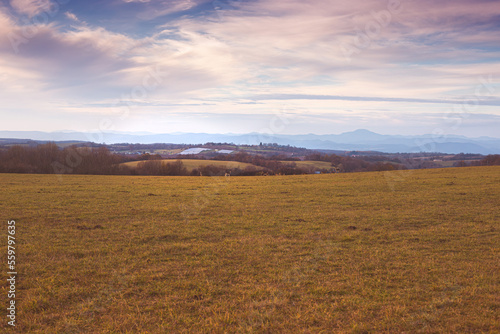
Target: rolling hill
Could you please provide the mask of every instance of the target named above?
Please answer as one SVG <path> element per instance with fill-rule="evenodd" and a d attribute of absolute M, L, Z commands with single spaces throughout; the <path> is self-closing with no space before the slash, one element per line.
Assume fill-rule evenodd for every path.
<path fill-rule="evenodd" d="M 28 138 L 33 140 L 78 141 L 89 141 L 99 143 L 142 143 L 146 144 L 159 143 L 190 144 L 197 144 L 209 142 L 230 142 L 238 144 L 258 145 L 262 142 L 314 149 L 321 149 L 347 151 L 357 150 L 362 151 L 377 151 L 390 153 L 407 152 L 411 153 L 418 152 L 437 152 L 454 154 L 463 153 L 494 154 L 500 153 L 500 139 L 488 137 L 470 138 L 462 136 L 448 135 L 437 137 L 431 134 L 415 136 L 395 135 L 383 135 L 362 129 L 341 134 L 319 135 L 310 134 L 302 135 L 283 135 L 279 134 L 267 135 L 257 133 L 241 134 L 215 134 L 193 133 L 165 134 L 102 133 L 58 132 L 0 131 L 0 138 Z"/>

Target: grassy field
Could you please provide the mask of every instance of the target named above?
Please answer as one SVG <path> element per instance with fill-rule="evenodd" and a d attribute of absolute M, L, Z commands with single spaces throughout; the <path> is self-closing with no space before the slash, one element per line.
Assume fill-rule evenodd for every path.
<path fill-rule="evenodd" d="M 0 174 L 2 188 L 0 205 L 4 229 L 0 241 L 5 256 L 7 241 L 7 220 L 16 219 L 17 255 L 17 333 L 28 333 L 496 333 L 500 332 L 500 268 L 499 264 L 500 230 L 500 167 L 476 167 L 427 170 L 319 175 L 252 177 L 175 177 L 43 175 Z M 1 294 L 3 314 L 0 329 L 14 331 L 6 324 L 7 286 L 4 282 Z"/>
<path fill-rule="evenodd" d="M 245 163 L 233 161 L 202 160 L 194 159 L 180 159 L 189 171 L 190 172 L 194 169 L 209 165 L 212 165 L 229 169 L 239 168 L 243 170 L 248 166 L 254 166 L 257 170 L 261 170 L 263 168 L 249 163 Z M 327 169 L 331 169 L 332 167 L 331 163 L 327 162 L 317 161 L 280 161 L 284 164 L 295 164 L 297 167 L 302 168 Z M 121 164 L 134 168 L 137 166 L 140 161 L 133 161 Z M 162 159 L 162 161 L 167 163 L 176 161 L 176 159 Z"/>
<path fill-rule="evenodd" d="M 329 170 L 333 168 L 332 164 L 330 162 L 318 161 L 282 161 L 282 163 L 287 164 L 295 164 L 297 167 L 302 168 L 308 168 L 321 169 L 325 169 Z"/>
<path fill-rule="evenodd" d="M 182 153 L 181 152 L 185 150 L 183 149 L 155 149 L 154 152 L 154 154 L 164 154 L 164 155 L 168 154 L 170 155 Z"/>
<path fill-rule="evenodd" d="M 259 170 L 263 168 L 256 166 L 252 164 L 233 161 L 225 161 L 209 160 L 187 159 L 162 159 L 163 162 L 168 163 L 174 162 L 178 160 L 182 161 L 184 165 L 190 173 L 194 169 L 206 166 L 211 165 L 228 169 L 233 169 L 237 168 L 244 169 L 249 166 L 253 166 Z M 141 161 L 134 161 L 128 162 L 121 164 L 133 168 L 137 166 Z"/>
<path fill-rule="evenodd" d="M 457 162 L 455 161 L 431 161 L 434 163 L 439 165 L 443 167 L 453 167 L 453 164 Z"/>

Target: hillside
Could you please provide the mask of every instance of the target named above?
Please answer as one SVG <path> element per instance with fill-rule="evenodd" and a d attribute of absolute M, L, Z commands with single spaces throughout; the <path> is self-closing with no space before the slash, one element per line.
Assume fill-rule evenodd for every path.
<path fill-rule="evenodd" d="M 227 169 L 233 169 L 237 168 L 244 169 L 251 166 L 257 169 L 261 169 L 262 168 L 251 164 L 233 161 L 222 161 L 212 160 L 190 159 L 160 159 L 164 163 L 171 163 L 177 161 L 181 161 L 188 170 L 190 172 L 195 169 L 198 169 L 202 167 L 211 165 Z M 138 164 L 145 161 L 132 161 L 130 162 L 122 163 L 122 165 L 127 166 L 133 168 L 137 167 Z"/>
<path fill-rule="evenodd" d="M 297 167 L 302 168 L 316 170 L 320 170 L 324 169 L 327 170 L 331 170 L 333 165 L 329 162 L 319 161 L 281 161 L 282 163 L 287 164 L 295 164 Z"/>
<path fill-rule="evenodd" d="M 190 172 L 195 169 L 198 169 L 202 167 L 211 165 L 227 169 L 233 169 L 238 168 L 243 170 L 248 167 L 253 167 L 259 170 L 263 169 L 262 167 L 247 163 L 232 161 L 205 160 L 201 159 L 160 159 L 164 163 L 171 163 L 177 161 L 181 161 L 188 170 Z M 280 162 L 286 165 L 295 165 L 300 168 L 312 169 L 313 170 L 332 169 L 332 165 L 328 162 L 316 161 L 282 161 Z M 136 168 L 139 163 L 147 161 L 148 160 L 143 160 L 139 161 L 131 161 L 120 164 L 131 168 Z"/>
<path fill-rule="evenodd" d="M 212 142 L 222 142 L 233 143 L 237 145 L 258 145 L 262 143 L 274 143 L 317 150 L 360 151 L 376 151 L 389 153 L 408 152 L 414 153 L 423 152 L 439 152 L 451 154 L 467 153 L 486 154 L 499 154 L 500 138 L 486 137 L 472 138 L 450 134 L 439 136 L 435 134 L 409 135 L 394 135 L 380 134 L 362 129 L 336 134 L 318 135 L 314 134 L 300 134 L 294 135 L 251 133 L 243 134 L 171 133 L 158 134 L 134 133 L 109 133 L 57 132 L 21 131 L 0 131 L 0 138 L 15 138 L 19 139 L 28 138 L 35 140 L 52 141 L 91 141 L 108 144 L 127 143 L 152 144 L 156 143 L 193 144 Z"/>
<path fill-rule="evenodd" d="M 225 178 L 221 177 L 170 177 L 1 174 L 2 194 L 0 208 L 5 220 L 14 219 L 17 227 L 16 242 L 19 297 L 17 303 L 18 331 L 24 333 L 98 333 L 121 332 L 178 333 L 369 333 L 475 333 L 500 331 L 499 304 L 500 287 L 499 244 L 500 166 L 318 175 Z M 7 233 L 2 233 L 1 244 L 7 245 Z M 6 306 L 7 294 L 2 293 L 1 302 Z M 8 326 L 4 320 L 0 326 L 5 332 Z"/>

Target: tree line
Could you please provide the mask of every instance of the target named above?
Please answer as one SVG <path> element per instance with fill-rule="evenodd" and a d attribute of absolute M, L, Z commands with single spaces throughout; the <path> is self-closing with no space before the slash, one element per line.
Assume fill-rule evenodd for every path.
<path fill-rule="evenodd" d="M 382 171 L 399 169 L 407 167 L 400 164 L 380 161 L 373 162 L 367 161 L 363 159 L 346 156 L 341 156 L 334 154 L 311 153 L 305 156 L 303 160 L 327 162 L 331 164 L 331 168 L 327 168 L 319 169 L 322 172 L 352 172 L 375 171 Z M 300 159 L 291 157 L 284 155 L 275 155 L 268 157 L 264 157 L 260 155 L 252 155 L 245 152 L 237 152 L 229 155 L 219 156 L 213 160 L 222 160 L 243 162 L 266 168 L 273 172 L 284 174 L 294 173 L 301 174 L 311 173 L 318 169 L 313 168 L 298 167 L 293 161 L 300 161 Z"/>
<path fill-rule="evenodd" d="M 480 160 L 473 161 L 469 161 L 461 160 L 455 163 L 453 167 L 459 167 L 480 166 L 489 166 L 500 165 L 500 155 L 496 154 L 494 155 L 489 155 Z"/>
<path fill-rule="evenodd" d="M 47 143 L 34 147 L 15 145 L 6 150 L 0 150 L 0 172 L 7 173 L 29 173 L 52 174 L 119 174 L 126 172 L 119 164 L 123 161 L 122 157 L 111 153 L 106 147 L 80 147 L 72 146 L 61 149 L 55 143 Z"/>
<path fill-rule="evenodd" d="M 74 174 L 131 175 L 186 175 L 219 176 L 228 173 L 235 176 L 240 175 L 286 175 L 314 173 L 318 168 L 298 166 L 296 163 L 299 159 L 278 155 L 269 157 L 243 152 L 237 152 L 226 155 L 219 155 L 211 160 L 235 161 L 254 165 L 243 168 L 234 168 L 230 169 L 220 166 L 210 165 L 199 167 L 189 171 L 180 160 L 166 163 L 160 160 L 161 156 L 148 156 L 149 160 L 139 162 L 135 169 L 120 163 L 130 161 L 130 157 L 114 154 L 104 146 L 96 147 L 85 146 L 81 147 L 72 146 L 60 149 L 55 143 L 40 144 L 36 147 L 15 145 L 7 149 L 0 149 L 0 173 L 7 173 Z M 329 162 L 332 167 L 320 169 L 321 172 L 347 172 L 382 171 L 400 169 L 407 169 L 406 165 L 402 161 L 385 162 L 380 159 L 374 159 L 367 161 L 359 158 L 329 154 L 314 153 L 306 156 L 305 160 Z M 489 155 L 478 161 L 472 162 L 460 162 L 456 166 L 477 166 L 500 165 L 500 155 Z"/>

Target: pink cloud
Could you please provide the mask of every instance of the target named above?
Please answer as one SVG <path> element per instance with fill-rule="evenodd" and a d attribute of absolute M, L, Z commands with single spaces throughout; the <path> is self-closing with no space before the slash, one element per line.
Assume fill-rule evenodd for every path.
<path fill-rule="evenodd" d="M 79 22 L 79 21 L 78 17 L 74 14 L 70 12 L 65 12 L 65 16 L 69 19 L 74 21 Z"/>
<path fill-rule="evenodd" d="M 27 16 L 32 17 L 44 11 L 50 11 L 52 4 L 50 0 L 11 0 L 10 3 L 12 7 L 19 13 L 29 15 Z"/>
<path fill-rule="evenodd" d="M 171 0 L 155 1 L 155 2 L 148 0 L 123 0 L 128 3 L 132 2 L 137 3 L 143 3 L 144 9 L 138 13 L 137 17 L 143 20 L 151 20 L 163 16 L 174 13 L 188 10 L 198 5 L 198 4 L 204 0 Z"/>
<path fill-rule="evenodd" d="M 471 43 L 496 44 L 497 35 L 481 29 L 474 25 L 487 24 L 499 11 L 498 7 L 486 2 L 484 7 L 465 1 L 435 3 L 428 1 L 418 2 L 402 1 L 402 10 L 372 39 L 369 47 L 361 48 L 351 64 L 346 65 L 339 50 L 339 42 L 351 42 L 359 31 L 363 32 L 367 22 L 377 22 L 374 13 L 387 10 L 389 1 L 290 1 L 269 0 L 265 1 L 235 1 L 228 7 L 214 7 L 213 16 L 201 18 L 187 15 L 169 21 L 163 26 L 164 32 L 153 31 L 149 37 L 135 38 L 100 27 L 84 26 L 62 31 L 58 23 L 28 27 L 35 31 L 27 42 L 19 45 L 20 53 L 14 57 L 7 32 L 22 35 L 25 28 L 0 11 L 0 56 L 28 72 L 37 74 L 35 78 L 46 87 L 73 92 L 75 96 L 94 97 L 110 96 L 117 99 L 123 90 L 127 91 L 141 83 L 149 68 L 158 66 L 165 75 L 161 87 L 148 94 L 148 98 L 163 100 L 195 95 L 199 98 L 242 96 L 250 93 L 287 93 L 349 95 L 370 93 L 377 96 L 396 97 L 440 97 L 473 87 L 475 76 L 488 72 L 488 66 L 497 67 L 498 53 L 492 52 L 486 56 L 479 51 L 462 46 Z M 147 18 L 193 7 L 194 1 L 144 3 Z M 455 64 L 457 60 L 480 62 L 485 56 L 495 61 L 482 68 Z M 66 12 L 67 19 L 78 20 L 75 14 Z M 442 64 L 428 65 L 434 61 Z"/>

